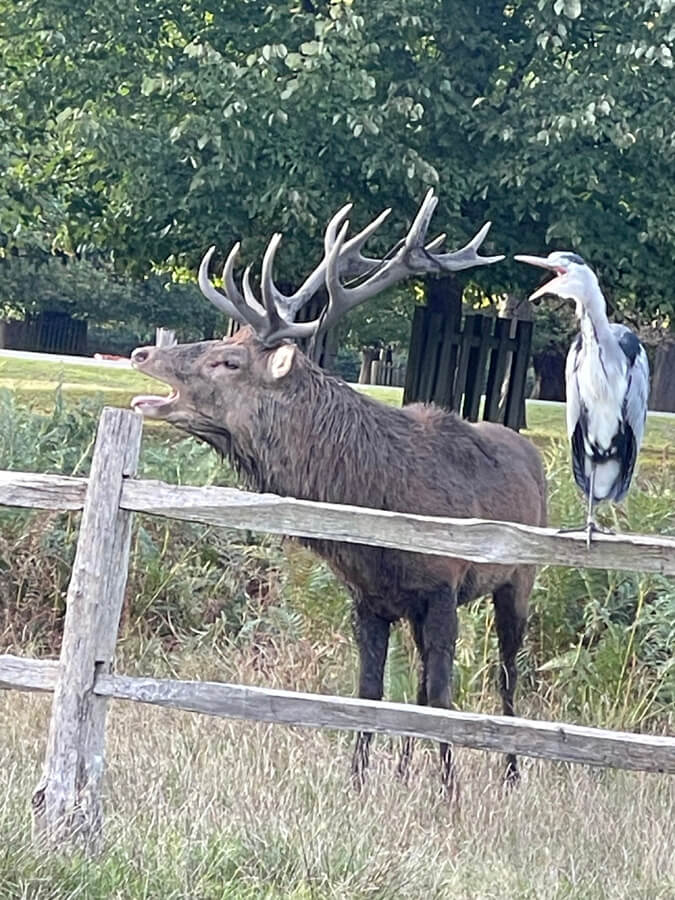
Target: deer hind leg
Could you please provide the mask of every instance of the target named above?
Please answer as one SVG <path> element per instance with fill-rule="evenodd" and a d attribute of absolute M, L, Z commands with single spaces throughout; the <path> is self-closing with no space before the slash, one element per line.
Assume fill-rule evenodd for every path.
<path fill-rule="evenodd" d="M 384 675 L 390 627 L 389 621 L 364 609 L 364 604 L 359 604 L 355 607 L 353 623 L 360 659 L 359 686 L 359 698 L 364 699 L 382 700 Z M 362 732 L 357 735 L 352 761 L 352 779 L 357 790 L 362 789 L 369 762 L 369 752 L 372 736 L 371 732 Z"/>
<path fill-rule="evenodd" d="M 514 697 L 517 680 L 517 654 L 522 645 L 527 623 L 528 600 L 534 576 L 528 574 L 526 580 L 528 585 L 520 584 L 518 579 L 514 582 L 503 585 L 493 592 L 493 598 L 500 655 L 500 664 L 499 683 L 504 716 L 515 716 Z M 516 784 L 519 780 L 517 757 L 513 754 L 507 754 L 505 780 L 507 784 Z"/>
<path fill-rule="evenodd" d="M 426 616 L 422 624 L 422 632 L 426 681 L 426 699 L 429 706 L 449 709 L 451 705 L 451 683 L 457 633 L 457 594 L 454 588 L 447 586 L 430 596 Z M 444 789 L 452 794 L 454 787 L 454 775 L 451 746 L 446 743 L 440 743 L 441 776 Z"/>
<path fill-rule="evenodd" d="M 411 619 L 411 629 L 418 653 L 419 659 L 419 670 L 416 703 L 420 706 L 426 706 L 428 702 L 427 691 L 427 670 L 422 619 Z M 397 770 L 397 774 L 402 780 L 406 780 L 408 776 L 413 753 L 414 739 L 410 737 L 406 737 L 403 742 L 401 754 Z"/>

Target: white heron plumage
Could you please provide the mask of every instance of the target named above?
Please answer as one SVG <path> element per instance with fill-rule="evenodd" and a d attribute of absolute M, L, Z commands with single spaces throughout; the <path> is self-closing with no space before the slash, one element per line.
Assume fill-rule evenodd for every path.
<path fill-rule="evenodd" d="M 545 257 L 518 255 L 514 259 L 556 272 L 554 278 L 530 295 L 531 300 L 548 293 L 575 300 L 580 330 L 569 351 L 566 363 L 566 415 L 568 436 L 571 442 L 573 469 L 576 482 L 588 500 L 587 530 L 589 543 L 592 530 L 597 530 L 593 517 L 593 506 L 605 500 L 618 501 L 627 495 L 645 428 L 649 387 L 649 366 L 644 348 L 635 334 L 624 325 L 608 322 L 606 303 L 595 274 L 576 253 L 554 252 Z"/>

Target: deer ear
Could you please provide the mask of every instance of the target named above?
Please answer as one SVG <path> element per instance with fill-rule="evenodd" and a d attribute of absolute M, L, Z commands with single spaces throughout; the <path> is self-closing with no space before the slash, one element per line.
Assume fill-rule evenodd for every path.
<path fill-rule="evenodd" d="M 286 376 L 290 371 L 293 364 L 297 349 L 296 344 L 283 344 L 274 350 L 268 360 L 268 372 L 273 380 L 278 380 Z"/>

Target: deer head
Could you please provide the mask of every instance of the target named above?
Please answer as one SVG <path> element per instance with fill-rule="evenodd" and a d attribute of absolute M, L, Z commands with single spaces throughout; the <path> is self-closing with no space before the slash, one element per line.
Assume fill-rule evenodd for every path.
<path fill-rule="evenodd" d="M 241 441 L 253 440 L 251 433 L 264 406 L 278 401 L 282 393 L 297 396 L 302 384 L 324 376 L 290 340 L 314 337 L 352 308 L 410 276 L 449 272 L 495 263 L 504 256 L 481 257 L 477 252 L 490 228 L 488 222 L 464 248 L 450 253 L 439 252 L 444 234 L 425 244 L 430 221 L 438 201 L 430 189 L 405 237 L 382 259 L 364 256 L 362 247 L 390 213 L 388 209 L 357 234 L 347 240 L 349 203 L 332 217 L 325 231 L 323 259 L 294 294 L 285 296 L 274 284 L 273 266 L 281 235 L 274 234 L 264 254 L 261 276 L 261 300 L 256 297 L 250 284 L 250 265 L 244 272 L 240 291 L 233 276 L 239 244 L 234 245 L 224 265 L 222 292 L 215 287 L 207 274 L 214 247 L 205 254 L 199 269 L 199 284 L 204 295 L 222 311 L 247 327 L 224 341 L 209 341 L 166 348 L 149 347 L 137 349 L 132 355 L 133 366 L 173 388 L 168 398 L 146 395 L 134 398 L 132 406 L 147 417 L 166 420 L 209 441 L 209 434 L 241 435 Z M 297 312 L 324 285 L 328 294 L 328 305 L 320 317 L 305 323 L 294 322 Z M 345 279 L 356 276 L 355 282 L 345 285 Z"/>

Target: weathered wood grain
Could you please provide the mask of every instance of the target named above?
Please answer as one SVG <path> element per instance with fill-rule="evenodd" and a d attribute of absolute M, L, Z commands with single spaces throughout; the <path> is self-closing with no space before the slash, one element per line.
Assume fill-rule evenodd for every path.
<path fill-rule="evenodd" d="M 555 529 L 534 527 L 514 523 L 427 516 L 316 502 L 243 491 L 231 488 L 178 486 L 158 481 L 135 480 L 124 482 L 121 501 L 122 509 L 233 528 L 367 544 L 438 555 L 456 556 L 480 563 L 524 563 L 655 572 L 675 576 L 675 539 L 671 537 L 633 534 L 595 535 L 590 550 L 586 546 L 584 534 L 560 534 Z M 87 480 L 25 473 L 0 472 L 0 505 L 72 509 L 81 508 Z"/>
<path fill-rule="evenodd" d="M 59 664 L 57 660 L 42 660 L 20 657 L 9 654 L 0 655 L 0 689 L 27 691 L 54 691 L 59 672 Z"/>
<path fill-rule="evenodd" d="M 99 674 L 94 685 L 95 694 L 109 698 L 139 702 L 222 717 L 321 728 L 376 732 L 445 741 L 474 748 L 607 767 L 675 774 L 675 737 L 643 735 L 558 723 L 460 712 L 402 704 L 318 695 L 210 682 L 189 682 Z M 56 682 L 56 663 L 0 656 L 0 687 L 14 687 L 21 690 L 52 690 Z"/>
<path fill-rule="evenodd" d="M 0 506 L 5 506 L 41 509 L 72 510 L 82 509 L 87 488 L 87 479 L 56 475 L 48 475 L 0 470 Z"/>
<path fill-rule="evenodd" d="M 141 424 L 140 418 L 126 410 L 106 408 L 101 415 L 81 521 L 79 538 L 67 598 L 67 606 L 59 667 L 49 732 L 44 774 L 33 796 L 34 828 L 36 834 L 54 844 L 75 837 L 88 846 L 95 846 L 100 835 L 102 820 L 100 788 L 104 762 L 104 731 L 107 701 L 92 692 L 96 673 L 111 670 L 127 573 L 131 523 L 131 514 L 119 507 L 124 478 L 135 473 L 140 448 Z"/>
<path fill-rule="evenodd" d="M 590 550 L 586 547 L 585 534 L 560 534 L 555 529 L 481 520 L 426 516 L 315 502 L 247 492 L 229 488 L 175 486 L 156 481 L 132 481 L 125 483 L 121 503 L 125 509 L 228 527 L 389 547 L 424 553 L 455 556 L 481 563 L 526 563 L 659 572 L 675 576 L 675 539 L 656 535 L 595 535 Z"/>

